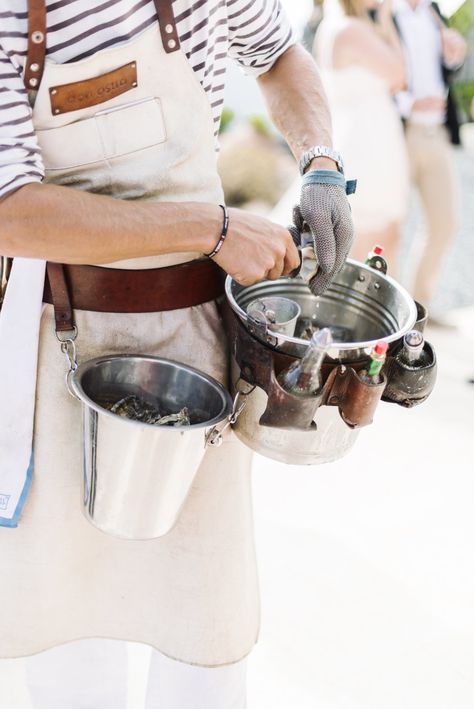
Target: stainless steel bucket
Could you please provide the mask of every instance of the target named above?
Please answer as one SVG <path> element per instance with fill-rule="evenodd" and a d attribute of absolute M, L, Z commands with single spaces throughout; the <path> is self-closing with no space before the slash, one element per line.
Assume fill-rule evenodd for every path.
<path fill-rule="evenodd" d="M 275 281 L 265 281 L 245 288 L 228 277 L 226 284 L 226 296 L 231 307 L 251 334 L 271 349 L 299 357 L 306 351 L 308 341 L 298 335 L 309 324 L 331 328 L 333 340 L 326 362 L 352 364 L 367 360 L 376 342 L 382 339 L 389 343 L 398 340 L 413 327 L 417 317 L 416 305 L 410 295 L 393 279 L 376 270 L 357 262 L 349 260 L 324 295 L 315 297 L 302 279 L 283 278 Z M 289 430 L 260 425 L 260 419 L 267 405 L 267 393 L 260 388 L 249 387 L 244 380 L 239 380 L 240 369 L 234 359 L 232 366 L 232 380 L 237 390 L 242 390 L 245 405 L 234 426 L 235 433 L 244 443 L 264 456 L 289 464 L 316 464 L 333 461 L 343 456 L 353 447 L 359 430 L 349 428 L 340 417 L 337 408 L 322 405 L 317 411 L 314 419 L 315 427 L 307 430 Z M 252 319 L 247 319 L 246 308 L 254 299 L 269 296 L 281 296 L 295 300 L 302 310 L 294 336 L 262 330 Z"/>
<path fill-rule="evenodd" d="M 231 415 L 232 401 L 228 393 L 220 383 L 198 370 L 164 358 L 136 355 L 117 355 L 96 358 L 82 363 L 70 378 L 71 390 L 82 402 L 84 437 L 84 513 L 93 524 L 104 532 L 127 539 L 149 539 L 165 535 L 174 525 L 206 450 L 206 435 L 211 428 Z M 136 395 L 168 412 L 176 412 L 187 406 L 193 423 L 186 427 L 155 426 L 120 417 L 102 406 L 105 401 L 116 401 L 128 395 Z"/>

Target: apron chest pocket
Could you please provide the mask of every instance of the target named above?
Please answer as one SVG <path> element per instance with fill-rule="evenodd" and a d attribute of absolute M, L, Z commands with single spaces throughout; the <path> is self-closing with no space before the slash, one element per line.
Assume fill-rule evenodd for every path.
<path fill-rule="evenodd" d="M 160 98 L 149 98 L 97 112 L 93 117 L 77 121 L 61 127 L 36 131 L 46 171 L 65 170 L 110 160 L 150 148 L 166 141 L 166 132 Z"/>

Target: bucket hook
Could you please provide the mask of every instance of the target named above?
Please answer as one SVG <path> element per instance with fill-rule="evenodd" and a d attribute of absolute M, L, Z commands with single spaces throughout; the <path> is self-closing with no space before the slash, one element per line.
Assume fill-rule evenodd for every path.
<path fill-rule="evenodd" d="M 227 429 L 235 423 L 247 404 L 248 403 L 247 396 L 255 389 L 254 385 L 250 390 L 245 392 L 241 390 L 237 391 L 233 403 L 232 411 L 225 421 L 224 425 L 220 429 L 217 425 L 211 428 L 206 435 L 205 442 L 206 446 L 218 447 L 222 445 L 223 441 L 223 435 Z"/>

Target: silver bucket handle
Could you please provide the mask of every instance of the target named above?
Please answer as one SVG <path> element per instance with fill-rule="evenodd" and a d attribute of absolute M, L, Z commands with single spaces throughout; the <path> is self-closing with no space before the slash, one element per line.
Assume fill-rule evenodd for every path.
<path fill-rule="evenodd" d="M 67 389 L 72 397 L 79 399 L 71 383 L 72 378 L 78 367 L 77 356 L 77 349 L 75 340 L 77 339 L 78 329 L 74 324 L 72 330 L 68 331 L 66 335 L 62 336 L 61 333 L 55 330 L 56 337 L 60 344 L 61 352 L 65 355 L 69 368 L 65 377 Z"/>
<path fill-rule="evenodd" d="M 235 395 L 231 414 L 227 418 L 224 423 L 213 427 L 207 432 L 205 440 L 205 446 L 220 447 L 223 442 L 223 436 L 226 430 L 235 423 L 246 406 L 248 402 L 247 396 L 256 388 L 252 387 L 249 391 L 245 392 L 240 390 Z"/>

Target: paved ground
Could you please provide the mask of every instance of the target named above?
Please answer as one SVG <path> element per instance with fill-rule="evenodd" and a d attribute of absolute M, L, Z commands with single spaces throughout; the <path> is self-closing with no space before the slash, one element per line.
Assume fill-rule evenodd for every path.
<path fill-rule="evenodd" d="M 465 381 L 474 374 L 474 312 L 473 308 L 456 313 L 461 327 L 455 335 L 432 330 L 428 337 L 436 346 L 439 358 L 439 383 L 429 402 L 410 411 L 382 403 L 373 426 L 362 431 L 354 448 L 344 460 L 317 468 L 297 468 L 255 459 L 254 489 L 263 604 L 262 635 L 250 665 L 250 709 L 447 709 L 471 709 L 474 705 L 474 519 L 472 512 L 474 485 L 472 458 L 474 387 Z"/>

